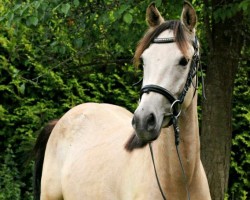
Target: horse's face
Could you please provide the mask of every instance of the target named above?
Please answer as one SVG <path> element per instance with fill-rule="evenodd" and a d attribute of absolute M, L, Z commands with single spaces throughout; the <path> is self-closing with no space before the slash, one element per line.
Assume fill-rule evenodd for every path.
<path fill-rule="evenodd" d="M 196 17 L 195 12 L 189 4 L 185 4 L 181 18 L 183 29 L 186 33 L 186 38 L 188 41 L 186 44 L 185 56 L 178 46 L 176 42 L 159 44 L 157 43 L 153 43 L 147 48 L 143 52 L 140 57 L 143 67 L 143 86 L 148 85 L 155 85 L 160 86 L 166 89 L 177 99 L 182 92 L 189 72 L 191 61 L 190 61 L 194 53 L 194 49 L 192 45 L 192 39 L 195 37 L 194 28 L 196 21 Z M 161 127 L 166 127 L 169 123 L 172 115 L 171 106 L 171 102 L 161 94 L 154 92 L 147 93 L 143 93 L 139 105 L 134 114 L 132 124 L 140 140 L 147 141 L 155 140 L 159 135 Z M 147 14 L 147 18 L 150 25 L 162 24 L 162 18 L 157 9 L 152 4 L 148 7 Z M 194 90 L 192 86 L 187 93 L 182 106 L 182 110 L 188 107 L 192 100 Z M 156 38 L 171 38 L 175 37 L 174 30 L 168 29 L 160 33 L 161 34 Z M 154 22 L 149 21 L 151 16 L 158 16 L 158 22 L 154 21 Z M 156 17 L 152 17 L 152 20 L 156 20 Z"/>

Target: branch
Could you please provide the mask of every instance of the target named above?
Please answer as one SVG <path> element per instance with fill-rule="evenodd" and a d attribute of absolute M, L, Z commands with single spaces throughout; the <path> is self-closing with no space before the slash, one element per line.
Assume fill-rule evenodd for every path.
<path fill-rule="evenodd" d="M 103 61 L 99 62 L 101 61 L 92 62 L 84 64 L 83 63 L 80 67 L 79 65 L 80 69 L 81 67 L 92 66 L 104 65 L 117 64 L 123 64 L 128 63 L 132 64 L 132 57 L 131 59 L 127 58 L 128 59 L 120 59 L 109 61 L 105 60 L 107 61 Z"/>
<path fill-rule="evenodd" d="M 128 63 L 132 64 L 132 58 L 123 58 L 125 59 L 110 60 L 98 61 L 82 64 L 77 68 L 80 68 L 90 66 L 101 66 L 108 65 L 112 64 L 119 65 L 123 64 Z M 26 78 L 22 76 L 20 76 L 22 79 L 28 82 L 33 84 L 37 84 L 37 83 L 39 79 L 40 78 L 46 75 L 46 73 L 44 73 L 36 77 L 31 79 L 31 80 Z M 55 66 L 48 69 L 46 70 L 50 71 L 59 67 L 63 65 L 66 66 L 66 62 L 67 64 L 71 59 L 72 61 L 72 57 L 69 58 L 61 62 Z"/>

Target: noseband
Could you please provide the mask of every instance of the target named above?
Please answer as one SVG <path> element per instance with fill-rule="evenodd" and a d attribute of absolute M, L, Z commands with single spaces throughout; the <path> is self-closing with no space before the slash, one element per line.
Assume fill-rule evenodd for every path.
<path fill-rule="evenodd" d="M 192 81 L 195 76 L 198 77 L 197 75 L 199 64 L 200 59 L 198 49 L 198 40 L 196 36 L 195 35 L 195 39 L 193 42 L 194 53 L 191 60 L 191 64 L 187 78 L 186 82 L 182 91 L 178 97 L 177 99 L 171 92 L 164 88 L 160 86 L 151 84 L 143 86 L 140 91 L 140 99 L 144 93 L 148 93 L 153 92 L 158 93 L 162 95 L 171 103 L 171 107 L 170 110 L 172 115 L 171 120 L 169 125 L 173 125 L 175 136 L 175 144 L 178 157 L 181 168 L 187 194 L 188 200 L 190 200 L 190 196 L 187 184 L 187 180 L 180 156 L 178 147 L 179 143 L 179 135 L 178 118 L 180 114 L 181 110 L 182 109 L 178 109 L 178 105 L 182 104 L 189 88 L 191 87 Z M 166 198 L 161 187 L 161 185 L 158 177 L 157 172 L 155 165 L 153 151 L 151 143 L 149 143 L 150 150 L 156 178 L 159 188 L 159 189 L 164 200 L 166 200 Z M 171 43 L 175 42 L 175 38 L 155 38 L 152 43 L 160 44 Z M 198 81 L 196 79 L 195 91 L 195 93 L 197 89 L 197 85 Z M 202 86 L 203 84 L 203 75 L 202 77 Z M 205 95 L 203 92 L 203 96 L 205 99 Z M 201 71 L 202 73 L 202 68 Z"/>

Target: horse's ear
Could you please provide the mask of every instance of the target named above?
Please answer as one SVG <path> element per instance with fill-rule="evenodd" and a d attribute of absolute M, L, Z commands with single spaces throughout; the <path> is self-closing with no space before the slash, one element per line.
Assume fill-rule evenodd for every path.
<path fill-rule="evenodd" d="M 150 27 L 154 27 L 159 25 L 164 22 L 164 18 L 163 18 L 158 10 L 155 6 L 155 3 L 151 3 L 148 7 L 146 13 L 146 18 L 147 22 Z"/>
<path fill-rule="evenodd" d="M 197 18 L 196 13 L 194 9 L 191 4 L 187 1 L 184 1 L 184 3 L 181 17 L 181 21 L 184 26 L 191 32 L 193 32 L 197 22 Z"/>

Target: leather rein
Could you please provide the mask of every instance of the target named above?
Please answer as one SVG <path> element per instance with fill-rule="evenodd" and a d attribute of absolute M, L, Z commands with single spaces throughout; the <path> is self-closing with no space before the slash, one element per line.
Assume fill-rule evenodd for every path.
<path fill-rule="evenodd" d="M 191 86 L 191 84 L 195 87 L 195 91 L 193 96 L 195 96 L 196 90 L 197 90 L 198 82 L 197 78 L 198 76 L 198 71 L 199 65 L 201 69 L 202 85 L 203 86 L 204 85 L 202 69 L 200 63 L 200 58 L 198 50 L 198 40 L 196 36 L 195 35 L 195 40 L 193 42 L 194 53 L 191 60 L 191 64 L 185 85 L 182 92 L 180 94 L 177 99 L 170 91 L 160 86 L 151 84 L 143 86 L 140 91 L 140 99 L 144 93 L 148 93 L 153 92 L 158 93 L 164 96 L 171 103 L 171 107 L 170 110 L 172 113 L 171 120 L 169 126 L 173 125 L 175 136 L 175 144 L 178 157 L 181 168 L 186 191 L 187 195 L 187 199 L 190 200 L 190 194 L 188 188 L 187 182 L 187 178 L 185 173 L 181 158 L 180 157 L 178 145 L 179 145 L 179 135 L 178 118 L 181 112 L 181 108 L 180 107 L 183 102 L 188 90 Z M 163 200 L 167 200 L 166 196 L 165 196 L 163 191 L 158 177 L 156 168 L 154 160 L 153 148 L 151 143 L 149 143 L 150 150 L 156 178 Z M 155 38 L 152 43 L 161 44 L 171 43 L 175 42 L 175 38 Z M 196 76 L 196 81 L 195 86 L 192 81 L 195 76 Z M 204 87 L 203 88 L 202 93 L 204 98 L 205 98 Z M 142 80 L 135 84 L 136 85 L 143 81 Z"/>

